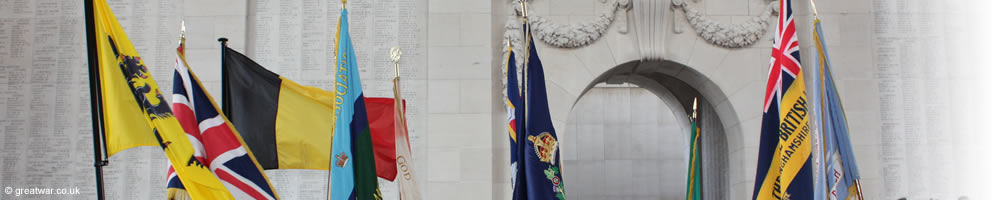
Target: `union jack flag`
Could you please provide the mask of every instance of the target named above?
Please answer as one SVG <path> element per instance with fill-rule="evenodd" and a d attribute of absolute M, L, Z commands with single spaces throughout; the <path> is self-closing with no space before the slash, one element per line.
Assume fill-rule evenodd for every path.
<path fill-rule="evenodd" d="M 232 127 L 226 118 L 219 114 L 219 110 L 215 103 L 205 91 L 199 80 L 189 69 L 184 58 L 184 47 L 183 42 L 177 49 L 177 63 L 175 67 L 172 109 L 195 148 L 195 158 L 202 163 L 207 164 L 209 168 L 219 179 L 236 199 L 246 199 L 271 200 L 278 199 L 259 165 L 248 152 L 238 134 Z M 172 166 L 168 170 L 168 188 L 183 188 L 174 170 Z"/>
<path fill-rule="evenodd" d="M 801 66 L 799 54 L 799 44 L 791 8 L 790 6 L 791 0 L 783 0 L 779 14 L 779 20 L 776 24 L 775 35 L 772 48 L 772 54 L 770 60 L 764 110 L 767 111 L 774 101 L 780 101 L 784 92 L 800 72 Z"/>

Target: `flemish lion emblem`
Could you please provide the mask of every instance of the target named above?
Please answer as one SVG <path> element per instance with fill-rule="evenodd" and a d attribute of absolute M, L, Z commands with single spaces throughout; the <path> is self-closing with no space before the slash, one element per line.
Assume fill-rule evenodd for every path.
<path fill-rule="evenodd" d="M 528 136 L 528 140 L 534 144 L 534 149 L 540 161 L 555 165 L 555 153 L 558 147 L 558 143 L 555 137 L 554 137 L 548 132 L 544 132 L 536 136 Z"/>
<path fill-rule="evenodd" d="M 146 112 L 151 119 L 160 118 L 168 118 L 173 116 L 170 108 L 164 99 L 146 67 L 143 63 L 140 57 L 127 55 L 120 53 L 113 39 L 109 35 L 108 39 L 112 50 L 118 62 L 124 77 L 128 82 L 130 88 L 136 100 Z"/>

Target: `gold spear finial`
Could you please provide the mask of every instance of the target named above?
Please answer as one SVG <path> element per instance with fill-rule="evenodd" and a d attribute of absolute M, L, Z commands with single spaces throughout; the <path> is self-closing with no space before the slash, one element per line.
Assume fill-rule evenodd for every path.
<path fill-rule="evenodd" d="M 694 100 L 692 110 L 692 118 L 695 119 L 697 118 L 698 101 L 697 96 Z"/>
<path fill-rule="evenodd" d="M 344 9 L 346 9 L 347 0 L 341 0 L 342 4 Z"/>

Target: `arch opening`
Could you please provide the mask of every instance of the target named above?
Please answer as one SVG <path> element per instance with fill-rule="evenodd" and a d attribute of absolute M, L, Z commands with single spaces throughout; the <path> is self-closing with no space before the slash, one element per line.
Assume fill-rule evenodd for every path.
<path fill-rule="evenodd" d="M 573 155 L 562 155 L 567 173 L 566 182 L 570 197 L 586 197 L 594 194 L 608 198 L 684 198 L 686 185 L 690 133 L 689 116 L 692 110 L 691 105 L 695 98 L 699 99 L 699 125 L 702 131 L 702 171 L 703 192 L 705 199 L 729 199 L 730 189 L 737 184 L 731 182 L 730 176 L 740 174 L 731 169 L 743 169 L 743 162 L 729 163 L 733 159 L 743 160 L 741 155 L 732 153 L 731 149 L 739 148 L 742 140 L 739 128 L 726 128 L 735 124 L 735 112 L 717 85 L 702 74 L 687 66 L 671 61 L 642 61 L 636 60 L 613 67 L 593 80 L 577 98 L 567 118 L 566 133 L 561 138 L 567 143 L 565 148 L 574 151 Z M 633 196 L 617 196 L 607 191 L 626 191 Z M 649 142 L 653 142 L 657 152 L 650 153 Z M 594 143 L 594 137 L 602 141 Z"/>

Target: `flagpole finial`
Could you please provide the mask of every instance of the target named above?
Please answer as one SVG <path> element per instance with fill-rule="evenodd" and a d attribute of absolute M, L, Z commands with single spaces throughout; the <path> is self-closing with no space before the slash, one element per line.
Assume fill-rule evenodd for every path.
<path fill-rule="evenodd" d="M 347 0 L 341 0 L 342 4 L 344 9 L 346 9 Z"/>
<path fill-rule="evenodd" d="M 816 7 L 815 1 L 814 0 L 810 0 L 811 5 L 812 9 L 812 13 L 814 17 L 818 19 L 818 11 Z"/>
<path fill-rule="evenodd" d="M 395 73 L 397 78 L 400 77 L 399 74 L 399 60 L 401 59 L 402 51 L 400 47 L 399 46 L 395 46 L 390 49 L 389 55 L 390 59 L 394 62 L 395 68 Z"/>
<path fill-rule="evenodd" d="M 181 26 L 180 39 L 180 43 L 182 46 L 185 40 L 185 35 L 186 29 L 185 22 L 183 19 L 181 22 Z"/>
<path fill-rule="evenodd" d="M 693 102 L 692 111 L 692 119 L 696 119 L 697 117 L 698 102 L 698 98 L 696 97 Z"/>

